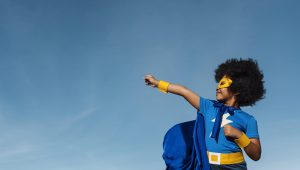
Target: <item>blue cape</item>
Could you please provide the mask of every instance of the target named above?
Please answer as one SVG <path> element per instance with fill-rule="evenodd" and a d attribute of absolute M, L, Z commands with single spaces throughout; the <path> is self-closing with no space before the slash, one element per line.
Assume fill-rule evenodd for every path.
<path fill-rule="evenodd" d="M 207 150 L 205 140 L 205 124 L 203 115 L 198 110 L 197 115 L 197 119 L 194 121 L 184 122 L 176 125 L 171 128 L 167 132 L 164 137 L 163 146 L 164 151 L 163 158 L 166 164 L 168 170 L 210 170 L 210 167 L 207 155 Z M 218 140 L 218 135 L 220 130 L 220 126 L 222 121 L 222 117 L 225 112 L 228 112 L 232 114 L 234 110 L 237 110 L 237 108 L 227 106 L 220 102 L 214 101 L 214 107 L 218 107 L 218 110 L 211 137 Z"/>
<path fill-rule="evenodd" d="M 164 152 L 162 156 L 167 166 L 166 170 L 210 170 L 210 167 L 207 155 L 207 151 L 205 143 L 205 138 L 204 119 L 202 114 L 197 114 L 197 119 L 193 121 L 184 122 L 176 125 L 169 129 L 165 135 L 163 143 L 163 148 Z"/>

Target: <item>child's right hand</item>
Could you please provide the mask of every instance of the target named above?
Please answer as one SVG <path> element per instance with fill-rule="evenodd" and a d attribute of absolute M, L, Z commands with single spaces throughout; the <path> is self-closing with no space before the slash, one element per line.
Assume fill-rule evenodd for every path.
<path fill-rule="evenodd" d="M 152 87 L 157 87 L 159 82 L 159 80 L 156 80 L 154 76 L 150 75 L 146 75 L 144 78 L 145 80 L 145 84 Z"/>

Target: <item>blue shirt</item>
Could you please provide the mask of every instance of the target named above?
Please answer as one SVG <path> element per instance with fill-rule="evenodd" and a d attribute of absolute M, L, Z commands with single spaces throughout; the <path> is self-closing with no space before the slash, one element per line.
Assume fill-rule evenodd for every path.
<path fill-rule="evenodd" d="M 207 150 L 211 152 L 226 153 L 241 152 L 241 148 L 236 144 L 234 140 L 229 138 L 225 137 L 223 129 L 224 125 L 228 124 L 234 127 L 243 132 L 250 138 L 259 138 L 257 123 L 256 119 L 251 115 L 241 110 L 235 110 L 233 115 L 228 114 L 230 113 L 224 113 L 221 126 L 217 142 L 215 139 L 210 137 L 213 128 L 216 115 L 219 109 L 213 106 L 213 101 L 200 96 L 200 110 L 198 110 L 197 114 L 202 114 L 204 118 L 205 124 L 205 138 Z"/>

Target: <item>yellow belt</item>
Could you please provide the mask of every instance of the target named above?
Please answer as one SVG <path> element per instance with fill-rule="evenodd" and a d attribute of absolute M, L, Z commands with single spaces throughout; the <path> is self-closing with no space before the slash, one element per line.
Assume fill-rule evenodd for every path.
<path fill-rule="evenodd" d="M 220 165 L 227 164 L 235 164 L 239 163 L 244 162 L 243 152 L 227 153 L 219 153 L 211 152 L 207 151 L 209 162 L 211 164 L 216 164 Z"/>

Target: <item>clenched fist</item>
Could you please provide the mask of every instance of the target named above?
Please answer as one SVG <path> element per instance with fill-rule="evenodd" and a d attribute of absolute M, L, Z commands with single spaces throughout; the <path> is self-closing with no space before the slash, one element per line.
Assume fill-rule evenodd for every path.
<path fill-rule="evenodd" d="M 155 77 L 151 75 L 147 75 L 143 78 L 145 79 L 145 84 L 152 87 L 157 87 L 159 82 L 159 80 L 155 79 Z"/>
<path fill-rule="evenodd" d="M 225 125 L 223 131 L 224 129 L 224 134 L 227 138 L 228 137 L 235 139 L 240 138 L 242 136 L 242 132 L 239 130 L 235 128 L 230 125 Z"/>

